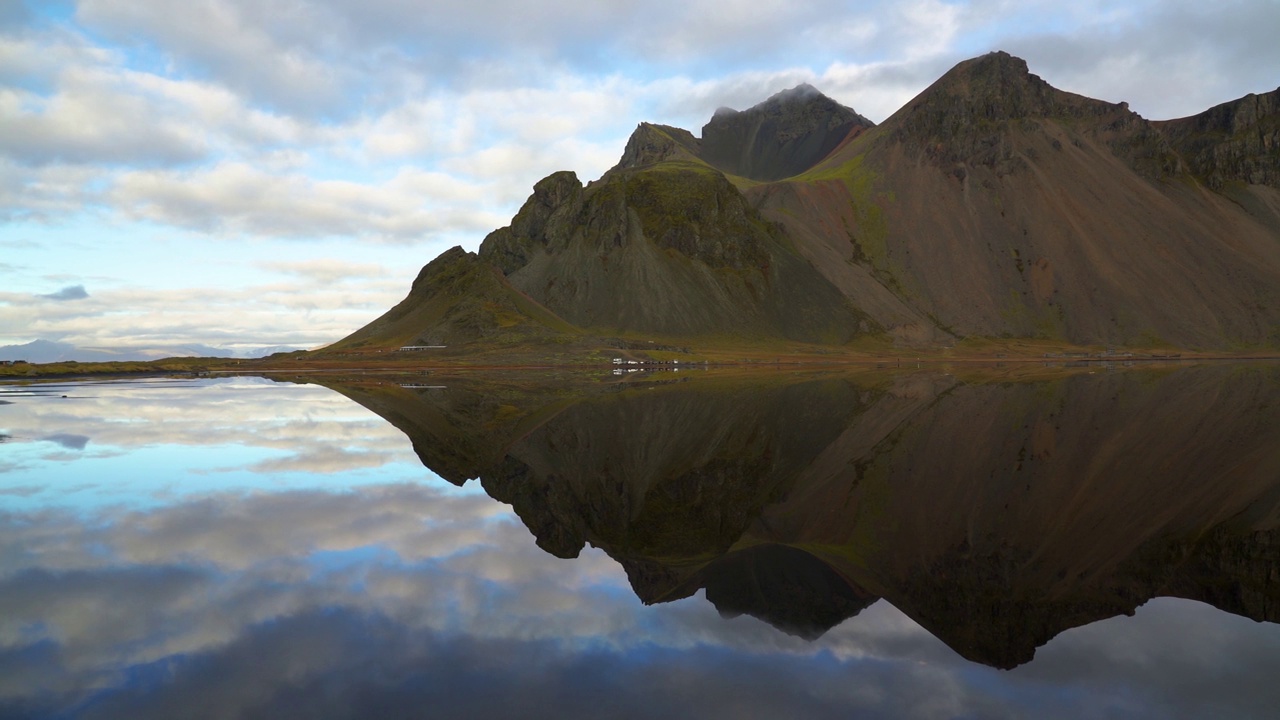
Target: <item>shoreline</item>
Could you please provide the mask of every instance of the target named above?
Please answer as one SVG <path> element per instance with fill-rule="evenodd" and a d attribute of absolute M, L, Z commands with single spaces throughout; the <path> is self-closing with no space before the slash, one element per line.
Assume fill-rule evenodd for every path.
<path fill-rule="evenodd" d="M 634 364 L 593 361 L 589 362 L 510 361 L 506 362 L 462 362 L 452 359 L 423 362 L 381 359 L 369 362 L 342 362 L 321 358 L 290 361 L 225 361 L 219 358 L 176 358 L 153 362 L 128 363 L 129 370 L 117 367 L 123 363 L 29 363 L 5 367 L 0 370 L 23 369 L 27 372 L 0 373 L 0 385 L 18 385 L 34 382 L 160 377 L 193 378 L 278 375 L 399 374 L 558 371 L 569 373 L 598 373 L 623 376 L 640 373 L 723 369 L 746 370 L 858 368 L 887 369 L 907 369 L 953 365 L 998 367 L 1039 365 L 1051 370 L 1090 367 L 1148 367 L 1209 362 L 1280 362 L 1280 352 L 1254 353 L 1182 353 L 1166 355 L 1046 355 L 974 354 L 899 356 L 874 354 L 836 358 L 808 355 L 778 355 L 773 358 L 731 357 L 695 361 L 637 360 Z"/>

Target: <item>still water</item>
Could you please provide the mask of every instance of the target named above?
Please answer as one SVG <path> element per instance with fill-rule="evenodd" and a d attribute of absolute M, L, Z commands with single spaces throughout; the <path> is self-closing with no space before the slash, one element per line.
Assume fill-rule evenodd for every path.
<path fill-rule="evenodd" d="M 1280 698 L 1280 438 L 1280 366 L 1231 365 L 1176 368 L 974 369 L 950 372 L 687 373 L 571 380 L 528 376 L 156 380 L 0 387 L 0 718 L 653 717 L 1274 717 Z"/>

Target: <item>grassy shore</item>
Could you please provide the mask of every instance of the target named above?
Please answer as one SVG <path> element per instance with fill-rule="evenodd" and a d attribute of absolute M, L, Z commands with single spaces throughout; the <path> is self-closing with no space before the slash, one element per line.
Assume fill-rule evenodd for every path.
<path fill-rule="evenodd" d="M 837 347 L 727 337 L 698 339 L 582 338 L 524 346 L 470 346 L 401 352 L 393 348 L 285 353 L 254 360 L 200 357 L 168 358 L 154 361 L 27 363 L 0 366 L 0 382 L 139 375 L 186 375 L 240 373 L 376 371 L 405 372 L 434 369 L 473 370 L 524 368 L 613 369 L 615 357 L 628 369 L 683 365 L 726 366 L 806 366 L 860 364 L 907 366 L 917 364 L 1061 363 L 1099 361 L 1143 363 L 1151 361 L 1233 359 L 1278 359 L 1280 351 L 1269 349 L 1230 352 L 1184 350 L 1165 347 L 1128 347 L 1074 346 L 1057 342 L 1027 339 L 968 339 L 943 347 L 902 347 L 874 337 Z"/>

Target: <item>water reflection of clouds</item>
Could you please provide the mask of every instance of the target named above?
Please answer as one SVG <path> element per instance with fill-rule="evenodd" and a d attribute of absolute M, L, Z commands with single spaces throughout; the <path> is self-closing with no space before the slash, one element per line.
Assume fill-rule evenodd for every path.
<path fill-rule="evenodd" d="M 421 466 L 404 435 L 375 415 L 338 394 L 321 387 L 276 383 L 256 378 L 234 378 L 197 382 L 158 381 L 60 386 L 51 392 L 74 394 L 67 399 L 14 394 L 15 404 L 5 408 L 0 418 L 13 438 L 6 446 L 6 458 L 0 462 L 0 489 L 43 484 L 51 492 L 26 497 L 54 503 L 68 501 L 64 484 L 86 476 L 110 479 L 112 493 L 96 499 L 83 494 L 73 499 L 80 505 L 125 502 L 145 498 L 151 504 L 202 492 L 257 486 L 256 475 L 273 477 L 277 487 L 307 481 L 316 474 L 342 475 L 340 482 L 362 484 L 434 477 Z"/>
<path fill-rule="evenodd" d="M 293 451 L 308 442 L 329 444 L 355 440 L 364 448 L 380 442 L 403 446 L 402 436 L 378 417 L 326 388 L 274 383 L 253 377 L 208 381 L 206 386 L 166 382 L 92 385 L 85 390 L 94 394 L 68 400 L 28 397 L 6 409 L 4 417 L 16 442 L 28 437 L 50 439 L 85 437 L 104 445 L 131 448 L 162 444 L 189 446 L 243 445 Z"/>
<path fill-rule="evenodd" d="M 251 472 L 266 473 L 298 472 L 330 474 L 360 469 L 381 467 L 395 459 L 392 453 L 384 452 L 376 452 L 335 447 L 321 447 L 279 458 L 274 458 L 253 463 L 245 467 Z"/>
<path fill-rule="evenodd" d="M 42 493 L 48 484 L 15 482 L 0 487 L 0 671 L 0 717 L 71 714 L 84 717 L 380 717 L 410 714 L 499 717 L 715 717 L 1089 717 L 1110 713 L 1138 717 L 1267 717 L 1280 703 L 1280 639 L 1253 623 L 1184 602 L 1156 600 L 1136 614 L 1063 633 L 1027 665 L 1006 673 L 966 662 L 887 603 L 879 602 L 810 644 L 747 617 L 724 621 L 702 597 L 649 608 L 640 606 L 617 563 L 591 547 L 572 562 L 545 554 L 506 505 L 441 484 L 391 483 L 323 489 L 329 468 L 401 459 L 417 467 L 404 436 L 340 396 L 317 388 L 234 381 L 214 384 L 212 400 L 177 408 L 161 387 L 119 394 L 148 419 L 124 423 L 107 419 L 131 414 L 104 404 L 99 416 L 62 402 L 35 414 L 24 437 L 77 432 L 120 453 L 131 471 L 147 470 L 149 453 L 177 444 L 185 457 L 208 450 L 188 472 L 253 468 L 258 480 L 233 490 L 165 491 L 161 502 L 82 508 L 66 498 L 111 484 L 105 475 L 79 474 Z M 310 477 L 310 489 L 282 491 L 267 477 L 283 473 Z M 227 458 L 223 443 L 249 443 L 256 451 Z"/>
<path fill-rule="evenodd" d="M 19 704 L 48 693 L 73 695 L 84 687 L 125 687 L 158 662 L 182 674 L 197 673 L 204 663 L 220 663 L 271 638 L 291 653 L 269 652 L 281 665 L 253 665 L 273 683 L 297 673 L 305 683 L 361 670 L 348 666 L 349 658 L 386 657 L 397 672 L 417 672 L 394 665 L 415 658 L 453 665 L 459 652 L 478 662 L 470 673 L 473 685 L 500 664 L 507 676 L 487 681 L 545 680 L 563 685 L 554 668 L 578 667 L 589 656 L 625 666 L 627 653 L 647 654 L 747 643 L 758 652 L 816 653 L 815 649 L 749 620 L 725 624 L 705 602 L 684 602 L 655 611 L 644 610 L 626 587 L 623 571 L 599 551 L 588 550 L 577 562 L 544 554 L 507 508 L 481 496 L 451 494 L 423 486 L 387 486 L 346 493 L 298 492 L 211 497 L 147 511 L 85 515 L 55 510 L 0 520 L 0 546 L 14 550 L 0 555 L 0 642 L 7 660 L 46 653 L 39 673 L 21 672 L 0 683 L 0 697 Z M 370 633 L 382 643 L 390 635 L 416 638 L 414 646 L 368 647 Z M 335 553 L 370 550 L 353 562 L 330 562 Z M 340 641 L 332 654 L 311 652 L 315 644 Z M 745 635 L 726 631 L 745 623 L 753 630 Z M 753 633 L 771 640 L 762 646 L 750 640 Z M 346 623 L 353 632 L 328 637 Z"/>
<path fill-rule="evenodd" d="M 882 601 L 811 645 L 746 617 L 725 621 L 701 598 L 645 609 L 629 591 L 622 569 L 597 550 L 571 562 L 544 554 L 509 509 L 484 497 L 417 485 L 392 485 L 337 492 L 304 491 L 216 495 L 145 511 L 81 513 L 54 509 L 0 517 L 0 710 L 39 716 L 83 702 L 85 717 L 319 717 L 386 716 L 393 707 L 430 707 L 440 716 L 523 714 L 540 697 L 548 717 L 599 715 L 607 707 L 620 716 L 844 717 L 854 708 L 876 717 L 1077 717 L 1119 708 L 1126 714 L 1177 717 L 1183 707 L 1265 717 L 1255 684 L 1263 672 L 1275 672 L 1280 643 L 1248 621 L 1173 601 L 1155 601 L 1137 615 L 1071 631 L 1041 650 L 1041 659 L 1009 673 L 969 664 Z M 1151 645 L 1152 628 L 1180 628 Z M 1157 675 L 1154 658 L 1177 658 Z M 310 692 L 329 699 L 312 705 Z"/>

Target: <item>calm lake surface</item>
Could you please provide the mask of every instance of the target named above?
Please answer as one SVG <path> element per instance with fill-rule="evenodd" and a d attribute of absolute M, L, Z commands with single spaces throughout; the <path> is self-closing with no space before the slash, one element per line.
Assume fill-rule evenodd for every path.
<path fill-rule="evenodd" d="M 573 382 L 529 376 L 167 379 L 0 387 L 0 718 L 695 717 L 763 718 L 1274 717 L 1280 697 L 1280 365 L 1236 364 L 1157 368 L 869 369 L 857 372 L 665 373 Z"/>

